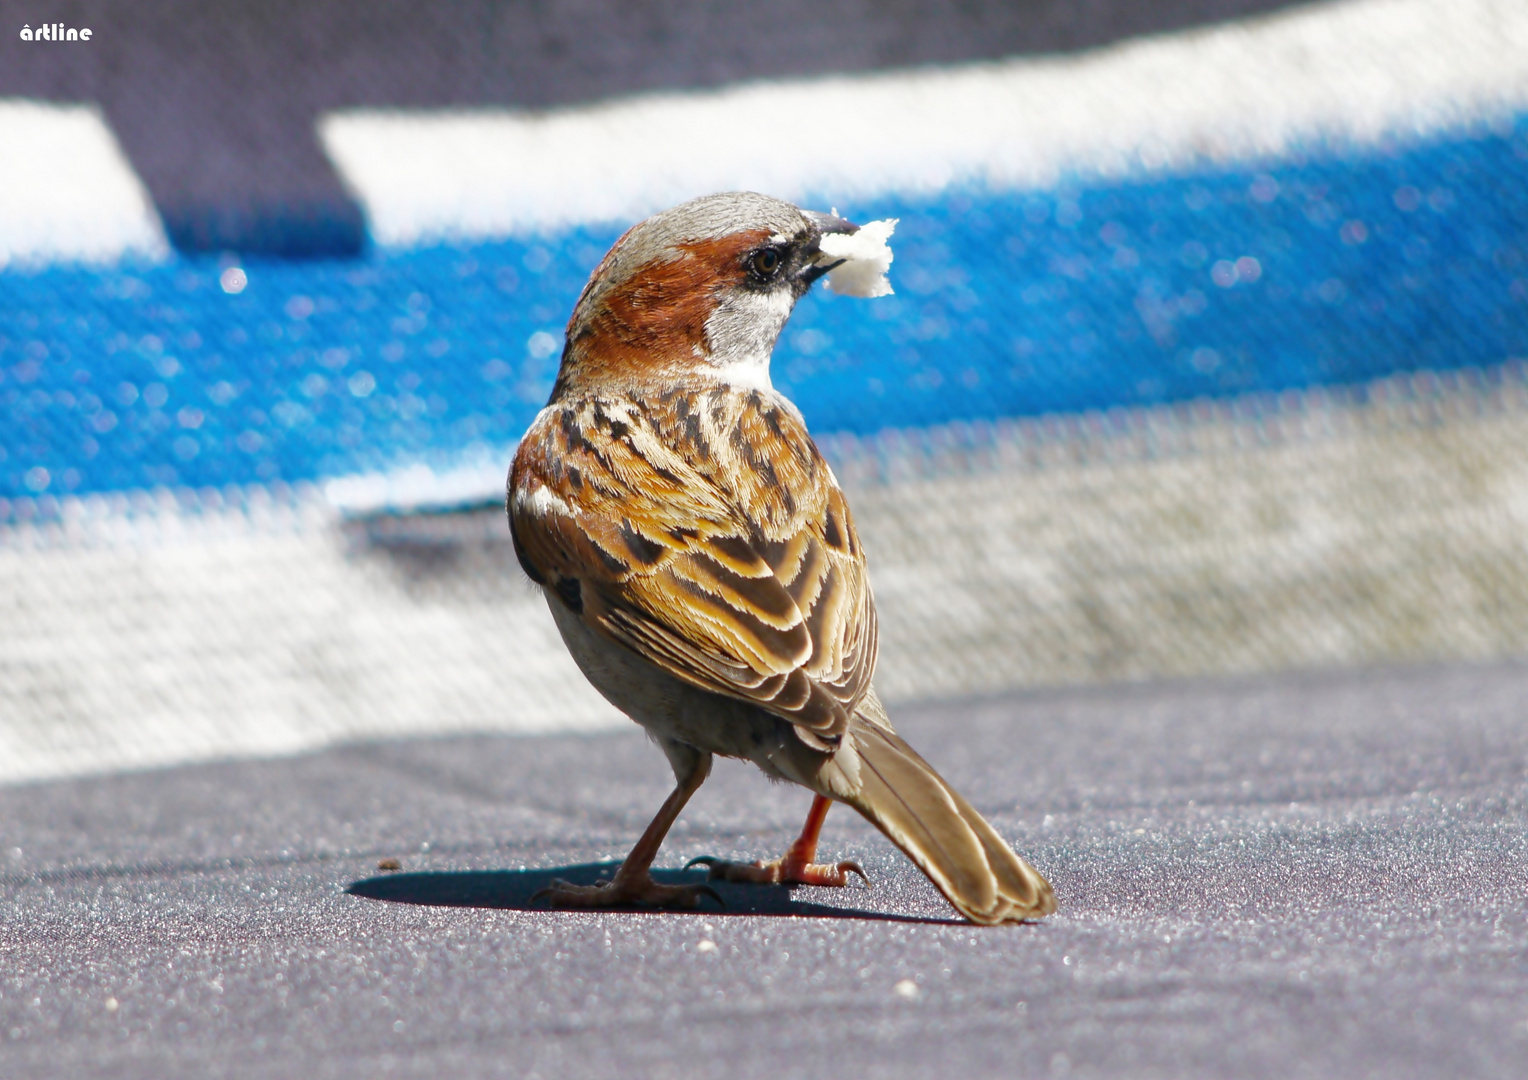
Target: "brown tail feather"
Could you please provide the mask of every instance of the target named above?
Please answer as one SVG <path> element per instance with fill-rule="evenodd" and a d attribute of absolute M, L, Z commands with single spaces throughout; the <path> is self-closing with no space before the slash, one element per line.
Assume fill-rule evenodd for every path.
<path fill-rule="evenodd" d="M 987 925 L 1042 917 L 1057 909 L 1050 883 L 1011 849 L 971 805 L 945 783 L 933 769 L 892 730 L 855 715 L 849 727 L 860 756 L 860 789 L 846 801 L 875 825 L 920 867 L 960 913 L 975 923 Z"/>

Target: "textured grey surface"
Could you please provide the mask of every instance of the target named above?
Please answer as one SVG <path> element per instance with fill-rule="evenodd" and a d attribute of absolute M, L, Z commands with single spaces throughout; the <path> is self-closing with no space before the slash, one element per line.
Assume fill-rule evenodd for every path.
<path fill-rule="evenodd" d="M 1528 668 L 1452 667 L 1034 695 L 900 710 L 900 726 L 1055 881 L 1063 910 L 1041 925 L 987 931 L 947 921 L 942 901 L 884 841 L 842 809 L 829 818 L 826 849 L 862 859 L 878 884 L 870 891 L 729 889 L 731 914 L 550 913 L 517 907 L 547 869 L 619 856 L 667 790 L 666 765 L 639 735 L 458 739 L 362 745 L 284 761 L 206 766 L 0 789 L 0 1076 L 809 1076 L 1528 1076 L 1528 728 L 1522 716 Z M 766 855 L 786 843 L 808 799 L 724 762 L 681 821 L 662 859 L 670 867 L 697 853 Z M 793 906 L 894 917 L 778 917 Z M 374 876 L 382 856 L 402 858 L 404 874 Z M 361 898 L 344 890 L 359 888 L 434 904 Z"/>

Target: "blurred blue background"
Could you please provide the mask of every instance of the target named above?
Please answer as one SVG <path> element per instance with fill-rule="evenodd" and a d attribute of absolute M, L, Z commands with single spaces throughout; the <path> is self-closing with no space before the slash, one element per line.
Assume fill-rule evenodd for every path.
<path fill-rule="evenodd" d="M 952 421 L 1134 406 L 1367 381 L 1397 371 L 1454 369 L 1528 354 L 1528 118 L 1462 137 L 1346 154 L 1315 147 L 1295 160 L 1131 182 L 1016 194 L 968 186 L 926 197 L 883 196 L 854 209 L 863 220 L 897 216 L 895 297 L 865 305 L 814 291 L 797 309 L 775 357 L 775 383 L 799 404 L 815 431 L 863 433 Z M 392 250 L 369 247 L 354 258 L 275 259 L 181 254 L 162 264 L 45 268 L 0 272 L 0 496 L 59 495 L 149 487 L 310 480 L 512 444 L 546 399 L 560 355 L 563 323 L 590 270 L 620 230 L 608 227 L 509 240 Z"/>
<path fill-rule="evenodd" d="M 510 549 L 501 498 L 515 443 L 550 392 L 569 312 L 592 267 L 634 219 L 689 197 L 744 184 L 861 221 L 895 216 L 893 296 L 866 302 L 816 291 L 800 303 L 774 354 L 774 383 L 799 405 L 849 495 L 870 561 L 881 625 L 877 691 L 890 706 L 1044 686 L 1528 656 L 1528 7 L 1492 0 L 1025 0 L 961 2 L 556 0 L 552 3 L 310 0 L 62 0 L 48 18 L 94 31 L 89 43 L 22 39 L 32 8 L 0 0 L 0 783 L 217 757 L 288 753 L 344 740 L 462 732 L 593 730 L 627 723 L 583 682 Z"/>

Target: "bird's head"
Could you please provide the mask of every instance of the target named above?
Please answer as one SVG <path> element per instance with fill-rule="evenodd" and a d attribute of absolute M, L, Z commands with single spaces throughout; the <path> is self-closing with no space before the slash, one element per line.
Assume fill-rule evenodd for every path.
<path fill-rule="evenodd" d="M 566 345 L 553 398 L 610 382 L 708 373 L 725 382 L 748 387 L 768 386 L 770 353 L 795 304 L 812 283 L 835 266 L 819 249 L 825 234 L 853 234 L 859 227 L 830 214 L 803 210 L 783 200 L 745 191 L 701 197 L 648 218 L 623 235 L 594 270 L 569 320 Z"/>

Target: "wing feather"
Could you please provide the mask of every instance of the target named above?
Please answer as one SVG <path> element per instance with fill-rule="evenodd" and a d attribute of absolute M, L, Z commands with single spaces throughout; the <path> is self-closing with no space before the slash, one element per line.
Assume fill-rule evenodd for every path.
<path fill-rule="evenodd" d="M 660 393 L 589 397 L 548 406 L 522 442 L 510 477 L 509 514 L 517 552 L 531 577 L 552 587 L 594 629 L 693 686 L 758 704 L 795 724 L 803 739 L 825 749 L 836 744 L 869 684 L 876 658 L 876 617 L 863 557 L 845 499 L 794 409 L 774 395 L 706 386 L 674 386 Z"/>

